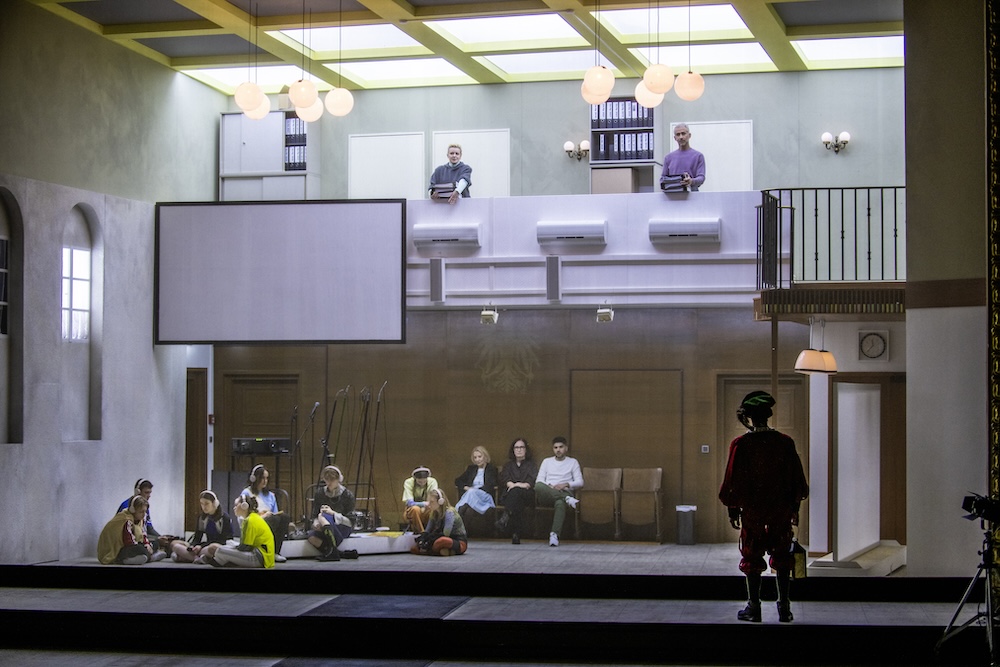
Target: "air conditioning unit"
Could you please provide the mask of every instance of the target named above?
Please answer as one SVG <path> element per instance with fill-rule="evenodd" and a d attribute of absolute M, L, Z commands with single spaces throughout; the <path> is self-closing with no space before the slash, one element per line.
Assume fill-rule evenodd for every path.
<path fill-rule="evenodd" d="M 539 221 L 536 228 L 537 240 L 539 244 L 576 244 L 607 245 L 607 221 L 601 220 L 599 221 L 561 221 L 557 222 Z"/>
<path fill-rule="evenodd" d="M 412 231 L 413 244 L 418 248 L 429 247 L 436 247 L 477 248 L 481 246 L 480 237 L 480 226 L 478 222 L 455 224 L 421 223 L 414 224 Z"/>
<path fill-rule="evenodd" d="M 649 227 L 648 231 L 649 239 L 652 244 L 716 243 L 720 242 L 721 218 L 689 219 L 680 220 L 649 220 Z"/>

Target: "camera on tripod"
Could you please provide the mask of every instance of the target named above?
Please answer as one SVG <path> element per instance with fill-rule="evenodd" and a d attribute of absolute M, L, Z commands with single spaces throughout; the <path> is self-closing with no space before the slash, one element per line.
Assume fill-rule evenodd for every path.
<path fill-rule="evenodd" d="M 978 518 L 993 523 L 1000 522 L 1000 501 L 976 494 L 963 497 L 962 509 L 969 513 L 965 518 L 972 520 Z"/>

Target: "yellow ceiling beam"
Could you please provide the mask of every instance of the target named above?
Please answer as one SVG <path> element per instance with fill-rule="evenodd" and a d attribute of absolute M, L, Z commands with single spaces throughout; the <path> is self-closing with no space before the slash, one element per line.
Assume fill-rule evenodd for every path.
<path fill-rule="evenodd" d="M 801 26 L 789 27 L 786 31 L 788 39 L 813 39 L 836 38 L 897 36 L 903 35 L 903 22 L 881 22 L 850 24 L 835 24 L 808 26 Z"/>
<path fill-rule="evenodd" d="M 559 12 L 564 20 L 586 40 L 592 47 L 596 46 L 601 54 L 606 58 L 626 77 L 641 77 L 647 65 L 630 52 L 627 46 L 620 41 L 606 28 L 599 26 L 590 9 L 577 0 L 545 0 L 546 4 L 552 11 Z"/>
<path fill-rule="evenodd" d="M 262 30 L 254 30 L 253 40 L 258 47 L 290 65 L 296 66 L 308 71 L 310 75 L 334 86 L 339 86 L 350 89 L 356 89 L 361 87 L 347 76 L 341 77 L 319 62 L 303 55 L 302 51 L 268 34 Z M 249 36 L 251 16 L 225 0 L 174 0 L 177 4 L 186 8 L 238 36 Z"/>
<path fill-rule="evenodd" d="M 779 71 L 803 71 L 807 69 L 806 65 L 788 40 L 785 26 L 770 3 L 759 0 L 731 0 L 732 6 L 768 55 Z"/>
<path fill-rule="evenodd" d="M 230 30 L 220 27 L 210 21 L 203 20 L 195 21 L 169 22 L 134 24 L 123 24 L 104 26 L 101 34 L 112 40 L 162 38 L 169 37 L 207 36 L 227 34 L 231 34 Z"/>

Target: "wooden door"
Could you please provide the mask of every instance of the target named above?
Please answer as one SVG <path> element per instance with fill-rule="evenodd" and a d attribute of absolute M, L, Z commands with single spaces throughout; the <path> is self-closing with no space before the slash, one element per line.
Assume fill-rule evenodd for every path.
<path fill-rule="evenodd" d="M 200 511 L 196 498 L 199 493 L 206 488 L 209 479 L 207 446 L 208 432 L 208 372 L 206 368 L 187 368 L 185 448 L 185 484 L 183 497 L 184 505 L 184 528 L 188 531 L 195 531 L 197 518 Z"/>

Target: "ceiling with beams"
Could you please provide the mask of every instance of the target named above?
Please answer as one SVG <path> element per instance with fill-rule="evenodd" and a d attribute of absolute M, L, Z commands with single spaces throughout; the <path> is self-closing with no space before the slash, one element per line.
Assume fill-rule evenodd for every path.
<path fill-rule="evenodd" d="M 667 64 L 676 74 L 690 69 L 704 75 L 734 73 L 903 66 L 903 0 L 563 0 L 28 0 L 62 18 L 230 95 L 242 81 L 252 80 L 269 93 L 277 93 L 289 83 L 304 78 L 313 80 L 321 91 L 337 86 L 356 90 L 416 86 L 484 84 L 581 79 L 588 67 L 603 63 L 619 77 L 639 78 L 650 63 Z"/>

